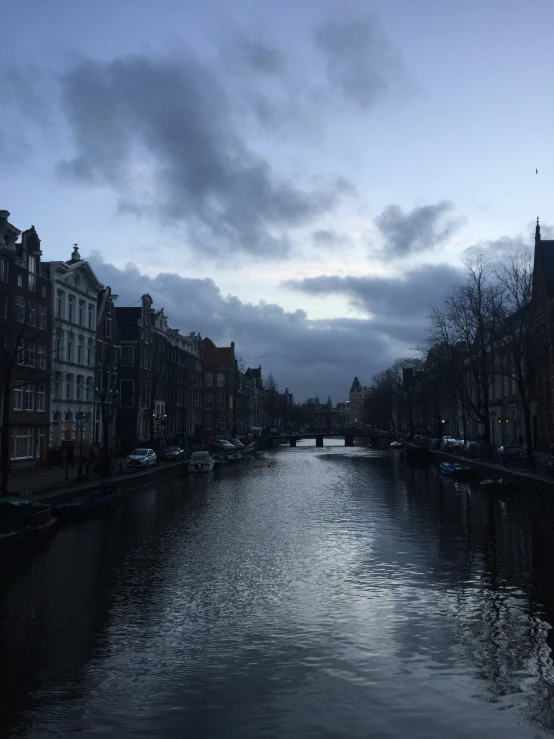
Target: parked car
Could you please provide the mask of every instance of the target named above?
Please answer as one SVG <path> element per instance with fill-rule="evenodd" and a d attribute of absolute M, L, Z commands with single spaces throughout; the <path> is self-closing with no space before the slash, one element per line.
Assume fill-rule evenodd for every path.
<path fill-rule="evenodd" d="M 156 466 L 158 462 L 156 453 L 152 449 L 146 448 L 140 448 L 133 450 L 127 459 L 127 467 L 135 468 Z"/>
<path fill-rule="evenodd" d="M 171 447 L 166 447 L 163 453 L 162 458 L 167 461 L 176 461 L 183 460 L 185 456 L 185 450 L 177 446 L 169 446 Z"/>
<path fill-rule="evenodd" d="M 441 437 L 441 448 L 445 449 L 456 444 L 457 440 L 454 437 L 450 436 L 445 436 Z"/>
<path fill-rule="evenodd" d="M 235 453 L 236 450 L 234 445 L 230 442 L 226 440 L 213 440 L 211 446 L 212 451 L 220 453 Z"/>
<path fill-rule="evenodd" d="M 234 445 L 236 451 L 242 451 L 245 447 L 243 443 L 238 439 L 229 439 L 230 443 Z"/>

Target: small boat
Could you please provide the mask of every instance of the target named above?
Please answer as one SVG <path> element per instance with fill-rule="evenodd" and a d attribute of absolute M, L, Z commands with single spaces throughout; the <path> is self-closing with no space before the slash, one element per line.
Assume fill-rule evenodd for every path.
<path fill-rule="evenodd" d="M 457 477 L 462 477 L 471 475 L 474 471 L 471 467 L 459 464 L 460 463 L 440 462 L 440 469 L 442 473 L 450 476 Z"/>
<path fill-rule="evenodd" d="M 481 481 L 480 485 L 485 489 L 490 492 L 512 491 L 515 487 L 514 483 L 512 482 L 501 479 L 495 480 L 490 479 L 486 479 Z"/>
<path fill-rule="evenodd" d="M 54 513 L 61 518 L 65 518 L 81 516 L 104 507 L 118 499 L 122 493 L 122 489 L 120 485 L 115 485 L 109 486 L 102 486 L 91 494 L 82 498 L 59 503 L 53 506 Z"/>
<path fill-rule="evenodd" d="M 214 462 L 214 466 L 217 467 L 223 466 L 227 463 L 227 459 L 225 455 L 219 454 L 218 455 L 214 455 L 212 458 Z"/>
<path fill-rule="evenodd" d="M 240 453 L 235 453 L 227 456 L 227 461 L 231 463 L 239 462 L 243 459 L 243 455 Z"/>
<path fill-rule="evenodd" d="M 0 542 L 9 542 L 33 534 L 50 529 L 58 520 L 52 516 L 51 505 L 22 498 L 7 497 L 0 500 Z"/>
<path fill-rule="evenodd" d="M 402 443 L 398 441 L 395 441 L 390 444 L 390 448 L 393 449 L 401 449 L 402 447 Z"/>
<path fill-rule="evenodd" d="M 214 467 L 214 460 L 207 451 L 197 451 L 192 454 L 188 464 L 188 469 L 189 473 L 199 473 L 212 471 Z"/>

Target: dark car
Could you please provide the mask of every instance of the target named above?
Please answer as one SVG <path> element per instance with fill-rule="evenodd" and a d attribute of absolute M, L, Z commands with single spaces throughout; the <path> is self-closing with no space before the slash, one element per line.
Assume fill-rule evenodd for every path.
<path fill-rule="evenodd" d="M 165 448 L 162 457 L 165 461 L 178 461 L 184 459 L 186 451 L 177 446 L 171 446 Z"/>
<path fill-rule="evenodd" d="M 237 452 L 244 450 L 244 444 L 238 439 L 233 438 L 228 440 L 235 448 Z"/>
<path fill-rule="evenodd" d="M 211 446 L 212 451 L 226 454 L 235 453 L 236 450 L 234 445 L 230 441 L 224 440 L 219 439 L 217 440 L 213 440 Z"/>

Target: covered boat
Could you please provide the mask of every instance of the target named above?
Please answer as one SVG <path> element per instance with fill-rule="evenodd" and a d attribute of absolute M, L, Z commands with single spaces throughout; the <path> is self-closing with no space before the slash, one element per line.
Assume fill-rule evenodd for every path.
<path fill-rule="evenodd" d="M 122 490 L 120 485 L 104 485 L 94 491 L 88 495 L 81 498 L 68 501 L 60 502 L 53 507 L 54 513 L 61 518 L 80 517 L 96 511 L 105 507 L 117 500 L 121 495 Z"/>
<path fill-rule="evenodd" d="M 6 542 L 49 529 L 58 520 L 52 516 L 51 505 L 22 498 L 7 497 L 0 499 L 0 542 Z"/>
<path fill-rule="evenodd" d="M 197 451 L 192 454 L 188 464 L 189 473 L 199 473 L 212 471 L 214 466 L 214 461 L 208 451 Z"/>
<path fill-rule="evenodd" d="M 458 477 L 464 477 L 473 474 L 473 470 L 471 467 L 459 464 L 460 463 L 440 462 L 440 468 L 441 472 L 449 476 Z"/>

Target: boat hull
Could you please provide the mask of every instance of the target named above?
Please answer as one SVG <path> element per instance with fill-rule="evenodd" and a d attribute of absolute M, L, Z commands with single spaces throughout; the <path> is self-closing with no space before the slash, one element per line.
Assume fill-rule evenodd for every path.
<path fill-rule="evenodd" d="M 59 517 L 64 519 L 83 516 L 100 510 L 114 502 L 121 496 L 122 490 L 120 486 L 106 491 L 99 490 L 100 492 L 87 498 L 58 504 L 53 509 L 55 514 Z"/>

